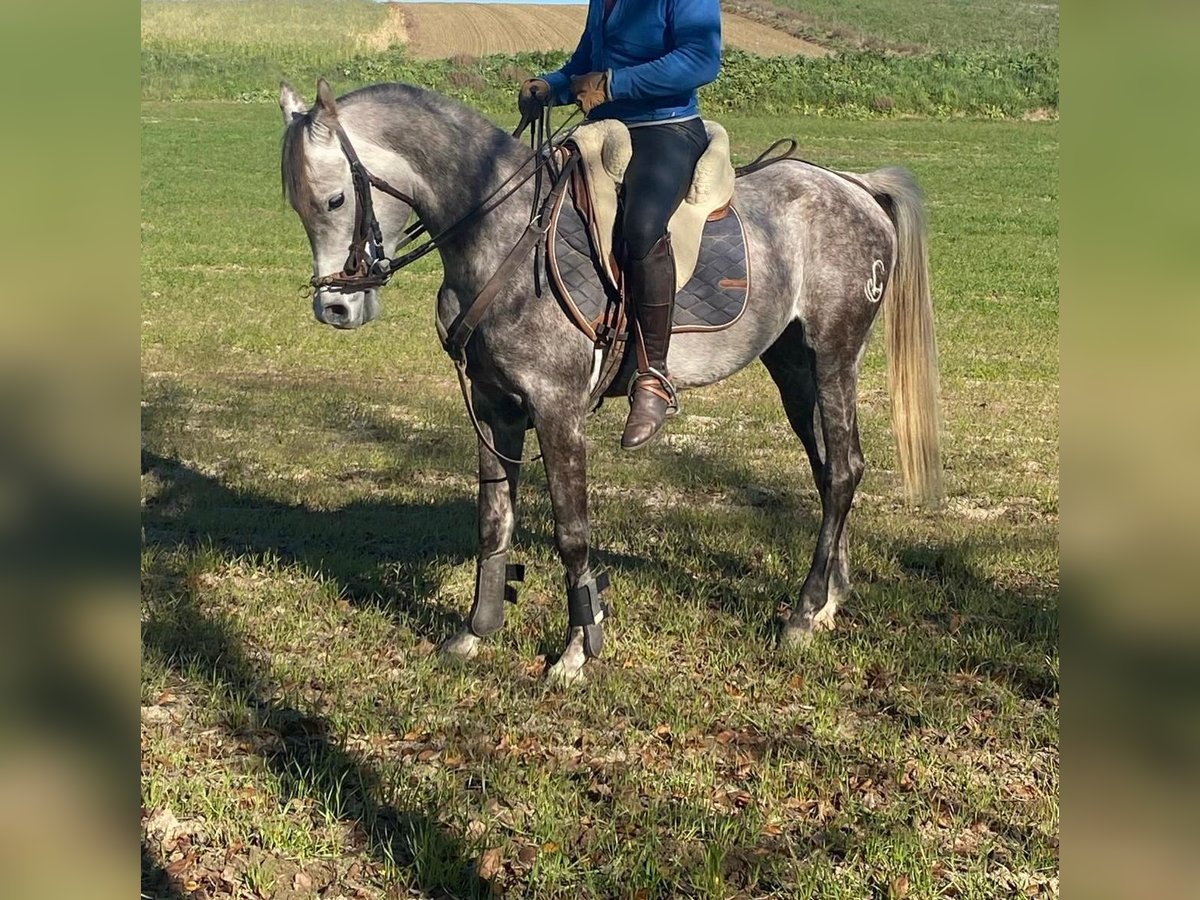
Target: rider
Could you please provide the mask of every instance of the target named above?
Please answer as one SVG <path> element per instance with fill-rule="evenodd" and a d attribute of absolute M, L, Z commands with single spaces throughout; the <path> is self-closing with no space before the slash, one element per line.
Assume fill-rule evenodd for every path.
<path fill-rule="evenodd" d="M 719 0 L 590 0 L 585 28 L 577 49 L 561 69 L 523 83 L 517 105 L 524 116 L 536 116 L 543 106 L 577 102 L 588 120 L 617 119 L 629 127 L 634 151 L 624 177 L 623 216 L 625 291 L 633 307 L 637 328 L 637 372 L 621 446 L 631 450 L 645 445 L 678 408 L 666 365 L 677 277 L 666 225 L 688 191 L 696 163 L 709 143 L 699 113 L 696 89 L 714 80 L 720 69 L 721 27 Z"/>

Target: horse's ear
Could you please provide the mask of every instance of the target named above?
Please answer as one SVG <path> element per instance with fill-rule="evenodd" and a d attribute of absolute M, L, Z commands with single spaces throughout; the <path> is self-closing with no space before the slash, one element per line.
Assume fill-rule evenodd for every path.
<path fill-rule="evenodd" d="M 285 125 L 290 124 L 294 117 L 301 116 L 307 113 L 307 107 L 303 100 L 287 81 L 281 81 L 279 102 Z"/>
<path fill-rule="evenodd" d="M 335 117 L 337 114 L 336 103 L 332 90 L 326 79 L 323 77 L 318 80 L 317 87 L 317 97 L 316 106 L 328 116 Z"/>

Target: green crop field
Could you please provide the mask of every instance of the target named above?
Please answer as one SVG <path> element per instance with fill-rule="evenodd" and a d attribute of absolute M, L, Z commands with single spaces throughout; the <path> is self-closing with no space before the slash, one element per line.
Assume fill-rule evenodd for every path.
<path fill-rule="evenodd" d="M 781 135 L 797 136 L 805 156 L 836 168 L 911 167 L 926 190 L 941 372 L 948 501 L 939 512 L 905 507 L 894 465 L 881 339 L 865 359 L 859 410 L 867 468 L 852 518 L 854 595 L 834 630 L 794 657 L 777 654 L 770 625 L 798 588 L 814 544 L 820 508 L 804 456 L 761 365 L 684 398 L 684 410 L 654 450 L 630 457 L 616 448 L 624 410 L 611 401 L 590 422 L 591 507 L 597 555 L 614 579 L 610 643 L 582 686 L 551 690 L 540 676 L 561 645 L 566 615 L 542 467 L 525 467 L 515 557 L 530 573 L 504 631 L 469 665 L 443 665 L 433 651 L 469 608 L 474 578 L 474 437 L 433 325 L 440 266 L 432 257 L 401 273 L 384 292 L 382 318 L 350 334 L 317 325 L 301 289 L 312 269 L 306 238 L 278 188 L 280 116 L 274 103 L 230 100 L 272 93 L 255 64 L 182 91 L 148 91 L 144 54 L 142 119 L 143 619 L 142 744 L 142 893 L 156 898 L 647 897 L 1058 897 L 1058 122 L 1006 118 L 822 117 L 736 106 L 720 113 L 741 163 Z M 172 83 L 191 64 L 180 49 L 209 39 L 179 37 L 154 70 Z M 308 46 L 300 27 L 264 57 L 283 67 Z M 467 84 L 506 127 L 497 88 Z M 485 74 L 510 63 L 480 61 Z"/>

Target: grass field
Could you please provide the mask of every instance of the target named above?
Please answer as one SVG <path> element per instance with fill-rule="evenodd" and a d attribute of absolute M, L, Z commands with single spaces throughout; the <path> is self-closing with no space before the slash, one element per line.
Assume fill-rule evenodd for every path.
<path fill-rule="evenodd" d="M 317 326 L 299 289 L 311 268 L 306 239 L 278 194 L 278 109 L 268 104 L 143 103 L 143 664 L 142 719 L 143 890 L 150 896 L 243 898 L 469 896 L 495 891 L 535 897 L 1057 897 L 1058 888 L 1058 293 L 1057 123 L 908 120 L 861 122 L 725 115 L 741 161 L 781 134 L 796 134 L 810 158 L 843 168 L 909 165 L 929 193 L 932 262 L 942 366 L 949 503 L 941 514 L 905 509 L 893 465 L 880 341 L 866 357 L 860 411 L 868 467 L 853 517 L 855 596 L 833 632 L 792 663 L 772 652 L 769 623 L 802 577 L 815 536 L 818 505 L 805 462 L 761 366 L 692 395 L 661 447 L 633 459 L 617 451 L 621 404 L 605 406 L 590 425 L 594 539 L 616 585 L 609 651 L 580 690 L 548 692 L 539 677 L 559 646 L 565 618 L 543 471 L 534 464 L 525 475 L 516 559 L 529 564 L 529 580 L 504 632 L 468 667 L 440 666 L 432 650 L 468 609 L 473 581 L 475 443 L 432 325 L 438 264 L 424 261 L 385 290 L 382 319 L 353 334 Z"/>
<path fill-rule="evenodd" d="M 359 0 L 295 0 L 230 2 L 226 0 L 152 0 L 143 4 L 141 85 L 143 100 L 208 100 L 273 101 L 281 78 L 310 89 L 320 75 L 330 78 L 339 91 L 388 79 L 421 83 L 494 112 L 510 110 L 514 85 L 530 75 L 558 67 L 579 36 L 582 7 L 460 4 L 380 4 Z M 1057 116 L 1058 99 L 1057 16 L 1043 15 L 1038 29 L 998 27 L 1013 38 L 1010 44 L 974 42 L 947 33 L 945 47 L 906 46 L 905 53 L 892 52 L 888 40 L 836 40 L 837 54 L 788 34 L 809 27 L 783 6 L 757 0 L 725 6 L 726 46 L 720 78 L 700 92 L 707 110 L 753 109 L 763 113 L 865 118 L 913 116 L 1011 118 Z M 922 6 L 897 3 L 887 19 L 926 27 Z M 747 11 L 744 17 L 730 11 L 730 6 Z M 977 4 L 955 4 L 973 11 Z"/>

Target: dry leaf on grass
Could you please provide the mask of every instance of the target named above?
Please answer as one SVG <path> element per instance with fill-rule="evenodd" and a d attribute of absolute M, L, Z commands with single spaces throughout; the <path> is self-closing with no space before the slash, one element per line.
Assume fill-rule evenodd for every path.
<path fill-rule="evenodd" d="M 537 858 L 538 848 L 531 845 L 521 846 L 517 853 L 517 857 L 520 862 L 525 865 L 532 865 Z"/>
<path fill-rule="evenodd" d="M 484 880 L 491 880 L 503 870 L 501 848 L 493 848 L 485 851 L 478 857 L 476 864 L 477 875 Z"/>
<path fill-rule="evenodd" d="M 172 877 L 177 877 L 192 867 L 196 861 L 196 855 L 193 853 L 189 853 L 166 866 L 165 870 L 168 875 Z"/>

